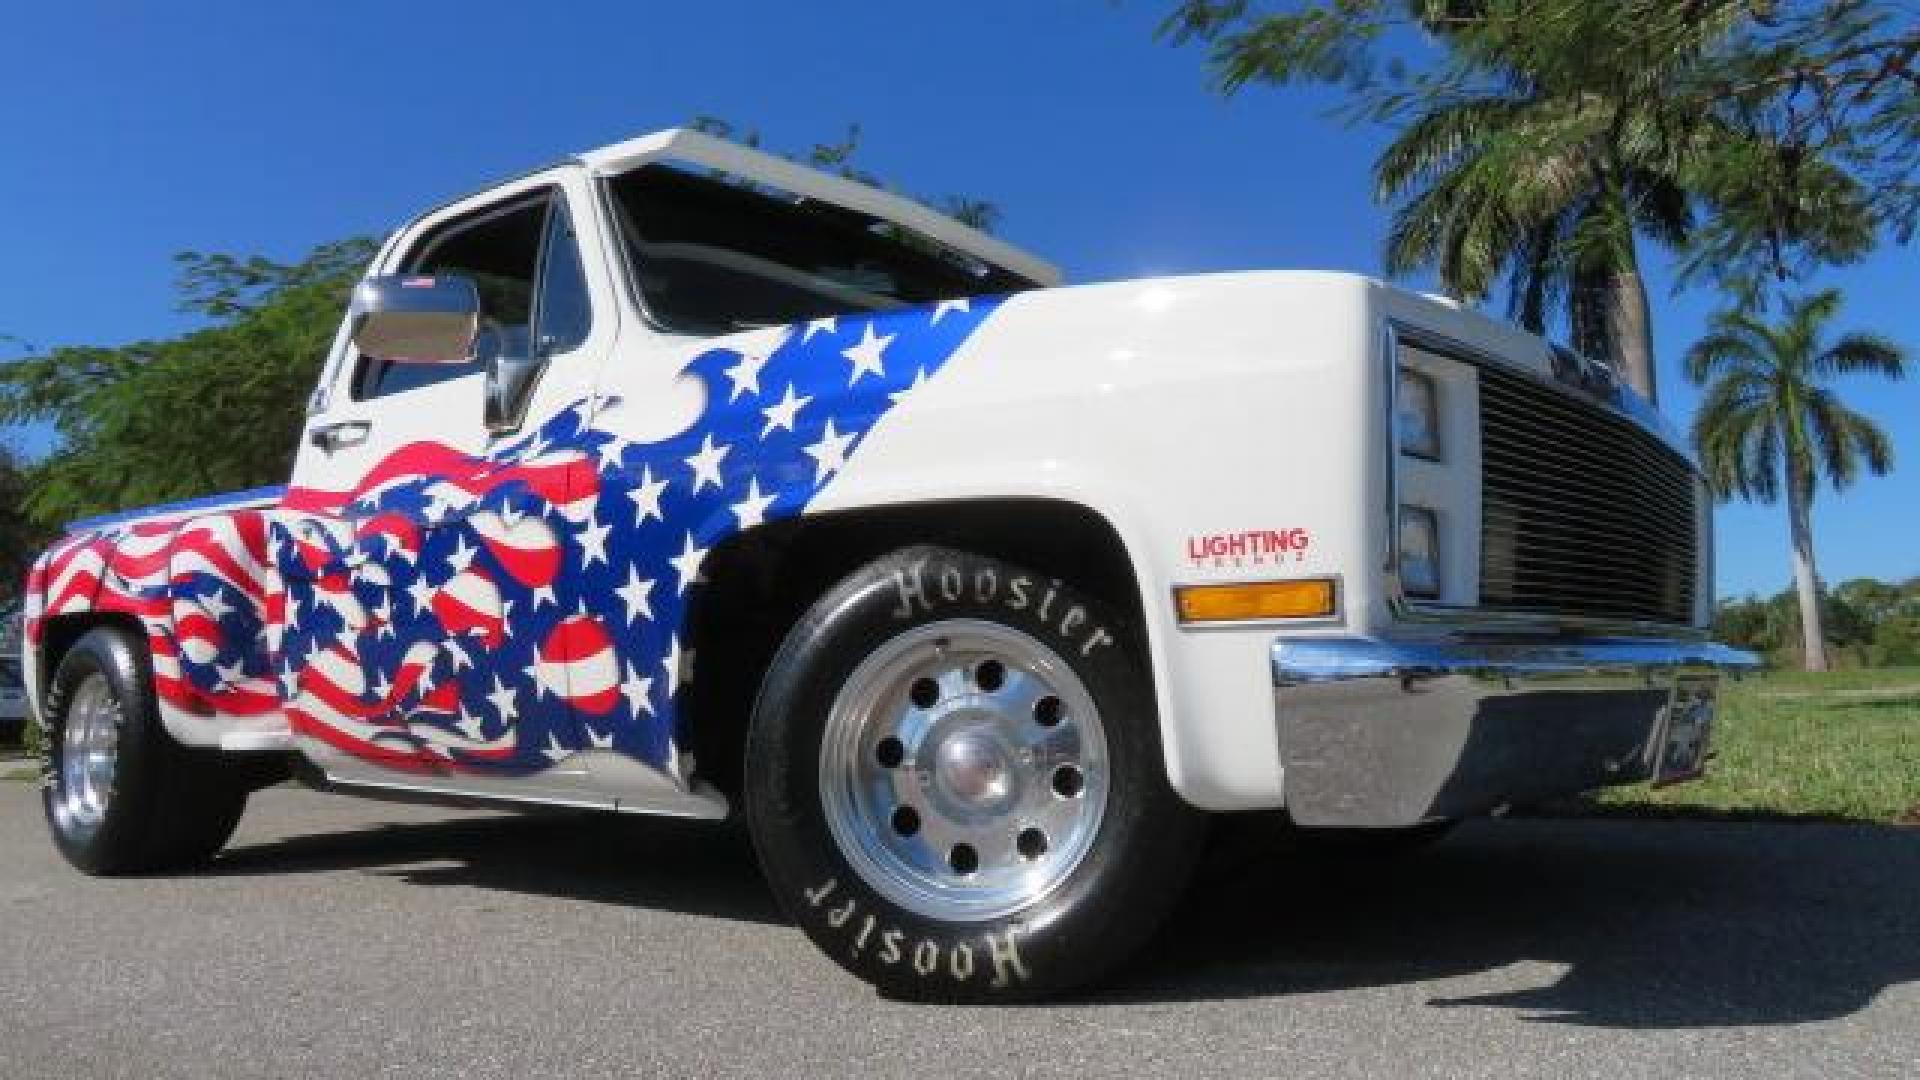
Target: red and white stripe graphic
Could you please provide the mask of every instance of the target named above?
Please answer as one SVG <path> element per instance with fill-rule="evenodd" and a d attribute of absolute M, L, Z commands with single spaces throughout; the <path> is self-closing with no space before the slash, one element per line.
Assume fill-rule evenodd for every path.
<path fill-rule="evenodd" d="M 503 607 L 499 590 L 492 580 L 478 571 L 470 569 L 456 575 L 431 597 L 429 604 L 447 634 L 458 636 L 475 635 L 489 648 L 498 646 L 504 637 Z"/>
<path fill-rule="evenodd" d="M 561 559 L 561 546 L 551 526 L 542 518 L 530 515 L 509 517 L 492 511 L 473 515 L 472 524 L 487 549 L 514 581 L 531 589 L 550 586 L 557 576 Z"/>
<path fill-rule="evenodd" d="M 585 712 L 596 715 L 608 713 L 620 702 L 618 661 L 609 636 L 601 622 L 591 615 L 579 614 L 562 621 L 540 646 L 534 676 L 540 685 Z"/>

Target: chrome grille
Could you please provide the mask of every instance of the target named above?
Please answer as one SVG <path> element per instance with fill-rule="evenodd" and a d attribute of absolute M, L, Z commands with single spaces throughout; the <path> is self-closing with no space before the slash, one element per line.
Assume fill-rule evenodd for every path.
<path fill-rule="evenodd" d="M 1492 365 L 1479 367 L 1482 435 L 1483 507 L 1480 598 L 1482 607 L 1496 610 L 1682 624 L 1692 621 L 1696 583 L 1696 483 L 1687 462 L 1654 435 L 1621 416 Z"/>

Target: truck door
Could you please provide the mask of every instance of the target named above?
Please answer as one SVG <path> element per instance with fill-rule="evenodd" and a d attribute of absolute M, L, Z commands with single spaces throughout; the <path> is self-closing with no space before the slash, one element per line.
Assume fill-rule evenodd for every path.
<path fill-rule="evenodd" d="M 540 799 L 568 799 L 589 790 L 583 757 L 591 735 L 572 703 L 596 688 L 585 686 L 560 567 L 586 523 L 577 511 L 576 489 L 592 483 L 591 461 L 568 438 L 590 420 L 594 371 L 614 340 L 616 312 L 604 267 L 584 261 L 577 221 L 592 229 L 586 180 L 572 169 L 531 177 L 435 213 L 410 228 L 382 255 L 381 273 L 470 278 L 480 297 L 480 328 L 472 355 L 452 364 L 387 363 L 358 353 L 343 334 L 309 421 L 274 548 L 287 588 L 278 652 L 288 710 L 299 746 L 335 779 Z"/>

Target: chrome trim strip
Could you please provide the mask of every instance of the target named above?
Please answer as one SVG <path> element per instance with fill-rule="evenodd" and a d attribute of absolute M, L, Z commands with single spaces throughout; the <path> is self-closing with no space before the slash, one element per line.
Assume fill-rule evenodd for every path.
<path fill-rule="evenodd" d="M 1458 674 L 1495 679 L 1520 679 L 1563 675 L 1636 673 L 1655 668 L 1707 668 L 1740 672 L 1761 667 L 1759 656 L 1710 641 L 1618 639 L 1500 641 L 1487 639 L 1409 642 L 1367 638 L 1281 638 L 1272 646 L 1272 672 L 1276 688 L 1360 679 L 1420 680 Z"/>

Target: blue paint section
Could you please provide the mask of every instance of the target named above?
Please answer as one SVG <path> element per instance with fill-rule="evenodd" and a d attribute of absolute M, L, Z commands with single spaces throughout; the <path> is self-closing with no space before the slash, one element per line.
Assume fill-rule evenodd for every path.
<path fill-rule="evenodd" d="M 288 698 L 323 723 L 361 733 L 335 742 L 403 767 L 533 774 L 582 749 L 609 750 L 670 771 L 685 735 L 679 706 L 693 671 L 685 633 L 705 555 L 741 530 L 802 513 L 889 411 L 941 368 L 997 307 L 998 299 L 797 325 L 763 358 L 720 346 L 696 356 L 686 369 L 707 387 L 707 408 L 690 430 L 660 442 L 636 443 L 619 437 L 617 400 L 583 400 L 480 459 L 408 449 L 408 469 L 349 502 L 339 515 L 359 526 L 350 544 L 275 526 L 272 546 L 289 594 L 280 676 Z M 325 682 L 344 662 L 365 672 L 364 688 Z M 542 569 L 557 554 L 557 574 Z"/>
<path fill-rule="evenodd" d="M 285 485 L 259 488 L 140 508 L 71 521 L 64 527 L 69 534 L 146 520 L 187 515 L 201 512 L 271 504 L 279 501 L 287 491 Z"/>

